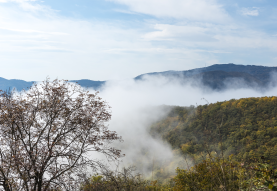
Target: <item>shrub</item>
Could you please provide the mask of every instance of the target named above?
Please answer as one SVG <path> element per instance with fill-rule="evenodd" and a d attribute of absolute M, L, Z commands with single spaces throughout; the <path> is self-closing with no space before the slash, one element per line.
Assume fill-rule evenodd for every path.
<path fill-rule="evenodd" d="M 203 160 L 202 162 L 187 170 L 177 168 L 177 174 L 174 179 L 175 185 L 174 190 L 185 190 L 189 191 L 210 190 L 238 190 L 242 189 L 247 188 L 248 185 L 245 181 L 251 174 L 246 173 L 245 169 L 241 168 L 238 164 L 230 159 L 224 159 L 217 157 L 215 158 L 211 158 Z"/>

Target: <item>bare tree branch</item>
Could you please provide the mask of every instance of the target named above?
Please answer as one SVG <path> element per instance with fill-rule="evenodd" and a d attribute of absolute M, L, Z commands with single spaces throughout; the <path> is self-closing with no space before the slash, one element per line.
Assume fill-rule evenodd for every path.
<path fill-rule="evenodd" d="M 71 84 L 64 81 L 55 80 L 52 82 L 48 79 L 39 85 L 35 84 L 27 91 L 20 94 L 13 92 L 2 92 L 0 99 L 0 188 L 5 191 L 20 190 L 28 190 L 37 191 L 58 189 L 71 190 L 77 186 L 79 178 L 85 173 L 88 167 L 97 168 L 100 162 L 91 158 L 87 157 L 89 152 L 94 151 L 102 153 L 111 159 L 116 161 L 121 155 L 121 151 L 109 146 L 111 142 L 122 139 L 115 132 L 108 130 L 106 123 L 111 118 L 110 109 L 106 102 L 101 100 L 96 94 L 91 94 L 76 84 Z"/>

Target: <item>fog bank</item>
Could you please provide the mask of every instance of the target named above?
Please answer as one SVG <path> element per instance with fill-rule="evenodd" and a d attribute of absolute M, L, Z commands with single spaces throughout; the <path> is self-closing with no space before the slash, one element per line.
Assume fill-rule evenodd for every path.
<path fill-rule="evenodd" d="M 180 161 L 171 167 L 171 171 L 184 162 L 177 157 L 173 156 L 171 147 L 166 143 L 161 140 L 155 139 L 149 135 L 148 131 L 151 124 L 166 116 L 169 111 L 168 107 L 162 107 L 162 105 L 179 106 L 187 106 L 194 105 L 194 106 L 221 101 L 250 97 L 274 96 L 277 92 L 277 88 L 272 86 L 265 91 L 251 88 L 244 85 L 242 80 L 229 80 L 226 82 L 227 88 L 225 91 L 215 91 L 202 85 L 200 81 L 189 81 L 185 83 L 175 79 L 169 79 L 161 76 L 155 77 L 146 76 L 143 80 L 138 81 L 130 80 L 109 82 L 101 89 L 99 96 L 106 100 L 112 108 L 112 118 L 109 124 L 109 128 L 117 132 L 121 135 L 124 141 L 123 143 L 116 143 L 115 146 L 120 149 L 126 156 L 122 159 L 124 165 L 136 165 L 141 172 L 149 172 L 153 168 L 153 164 L 160 165 L 165 161 Z"/>

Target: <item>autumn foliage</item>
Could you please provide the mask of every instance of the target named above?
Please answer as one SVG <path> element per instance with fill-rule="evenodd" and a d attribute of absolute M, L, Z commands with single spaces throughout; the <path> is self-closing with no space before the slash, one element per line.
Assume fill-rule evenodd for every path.
<path fill-rule="evenodd" d="M 179 150 L 184 154 L 189 155 L 194 159 L 196 163 L 202 161 L 202 156 L 208 154 L 206 150 L 219 154 L 223 151 L 224 156 L 228 158 L 232 153 L 237 161 L 244 161 L 251 162 L 255 158 L 259 158 L 263 155 L 267 161 L 268 159 L 271 165 L 277 168 L 277 97 L 264 97 L 260 98 L 245 98 L 237 100 L 234 99 L 229 101 L 213 103 L 196 107 L 174 107 L 171 113 L 164 119 L 155 124 L 150 128 L 153 135 L 160 135 L 165 141 L 169 142 L 174 149 Z"/>

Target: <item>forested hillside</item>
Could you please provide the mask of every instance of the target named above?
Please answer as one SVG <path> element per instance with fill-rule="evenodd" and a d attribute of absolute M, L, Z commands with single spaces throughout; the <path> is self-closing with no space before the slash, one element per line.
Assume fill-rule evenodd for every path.
<path fill-rule="evenodd" d="M 150 131 L 153 136 L 160 136 L 171 144 L 174 149 L 181 150 L 183 154 L 188 154 L 193 157 L 196 162 L 201 161 L 208 151 L 214 154 L 220 154 L 222 150 L 224 155 L 227 156 L 234 154 L 235 159 L 245 161 L 249 161 L 264 156 L 266 160 L 270 160 L 271 164 L 276 167 L 277 163 L 277 97 L 263 97 L 261 98 L 245 98 L 237 100 L 233 100 L 195 107 L 175 107 L 166 118 L 157 123 L 152 125 Z"/>

